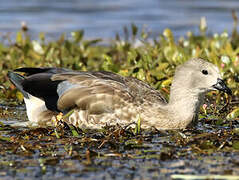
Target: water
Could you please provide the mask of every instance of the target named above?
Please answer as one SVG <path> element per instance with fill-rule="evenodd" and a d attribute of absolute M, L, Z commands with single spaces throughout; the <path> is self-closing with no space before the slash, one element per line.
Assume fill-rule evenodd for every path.
<path fill-rule="evenodd" d="M 40 0 L 27 0 L 19 2 L 19 0 L 12 0 L 8 1 L 0 0 L 0 33 L 10 32 L 14 36 L 15 32 L 20 29 L 22 20 L 26 22 L 30 29 L 30 33 L 34 38 L 38 37 L 39 32 L 45 32 L 49 38 L 57 38 L 62 33 L 69 33 L 80 29 L 84 29 L 86 38 L 98 38 L 109 39 L 114 38 L 116 33 L 122 34 L 122 26 L 129 26 L 133 23 L 140 27 L 146 26 L 152 32 L 152 36 L 156 36 L 166 28 L 171 28 L 176 36 L 185 35 L 188 30 L 198 33 L 198 27 L 201 17 L 204 16 L 207 18 L 209 33 L 217 32 L 219 33 L 227 30 L 231 33 L 233 21 L 231 14 L 232 9 L 239 11 L 239 2 L 236 0 L 203 0 L 199 1 L 195 0 L 136 0 L 99 0 Z"/>

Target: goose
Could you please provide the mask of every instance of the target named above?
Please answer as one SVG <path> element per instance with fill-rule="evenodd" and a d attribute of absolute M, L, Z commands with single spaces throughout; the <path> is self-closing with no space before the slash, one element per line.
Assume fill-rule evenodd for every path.
<path fill-rule="evenodd" d="M 63 119 L 68 123 L 81 128 L 99 129 L 107 125 L 119 125 L 124 126 L 132 123 L 136 123 L 140 118 L 141 128 L 147 128 L 154 127 L 158 129 L 185 129 L 197 115 L 200 107 L 202 105 L 205 94 L 214 90 L 219 90 L 231 95 L 232 92 L 223 81 L 217 66 L 200 58 L 192 58 L 176 68 L 170 91 L 169 102 L 164 98 L 159 91 L 151 87 L 147 83 L 132 77 L 126 77 L 110 72 L 100 71 L 89 72 L 77 71 L 61 68 L 21 68 L 8 72 L 8 76 L 10 80 L 23 95 L 26 106 L 27 115 L 30 123 L 52 125 L 59 113 L 66 114 L 71 112 L 68 117 Z M 20 74 L 15 72 L 24 73 L 24 76 Z"/>

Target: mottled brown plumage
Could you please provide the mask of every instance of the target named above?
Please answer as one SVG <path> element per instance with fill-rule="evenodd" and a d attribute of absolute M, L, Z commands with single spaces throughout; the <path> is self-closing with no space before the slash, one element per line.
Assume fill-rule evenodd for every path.
<path fill-rule="evenodd" d="M 143 128 L 148 128 L 153 126 L 160 129 L 181 129 L 186 127 L 197 113 L 206 92 L 217 89 L 230 92 L 223 82 L 216 66 L 201 59 L 192 59 L 177 68 L 174 79 L 172 84 L 169 103 L 165 99 L 158 91 L 154 89 L 144 82 L 132 77 L 125 77 L 109 72 L 78 72 L 65 69 L 49 68 L 25 68 L 17 69 L 16 71 L 24 72 L 28 75 L 25 77 L 12 72 L 9 73 L 9 78 L 24 95 L 28 117 L 31 122 L 50 125 L 58 112 L 68 113 L 73 110 L 73 112 L 66 121 L 76 126 L 87 128 L 100 128 L 106 125 L 127 125 L 140 119 Z"/>

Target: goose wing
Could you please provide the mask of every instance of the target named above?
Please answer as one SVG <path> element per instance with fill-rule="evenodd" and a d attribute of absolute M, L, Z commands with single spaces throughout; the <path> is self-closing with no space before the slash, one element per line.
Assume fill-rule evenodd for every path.
<path fill-rule="evenodd" d="M 24 72 L 28 75 L 21 83 L 22 89 L 28 93 L 44 100 L 47 108 L 52 111 L 66 112 L 76 107 L 94 114 L 98 114 L 106 112 L 112 112 L 117 108 L 123 107 L 129 103 L 132 103 L 138 106 L 146 101 L 165 103 L 166 101 L 161 94 L 142 81 L 131 77 L 125 77 L 109 72 L 78 72 L 70 70 L 58 68 L 21 68 L 16 71 Z"/>
<path fill-rule="evenodd" d="M 77 107 L 83 110 L 88 110 L 89 113 L 94 114 L 100 114 L 106 112 L 113 112 L 115 108 L 118 108 L 126 103 L 132 102 L 134 98 L 125 83 L 124 78 L 120 76 L 113 73 L 105 72 L 73 72 L 69 73 L 56 74 L 51 77 L 51 81 L 62 81 L 58 85 L 57 89 L 57 93 L 59 97 L 57 104 L 58 109 L 64 112 L 69 110 L 72 108 Z"/>
<path fill-rule="evenodd" d="M 48 110 L 59 112 L 67 112 L 73 108 L 77 107 L 84 110 L 88 110 L 92 113 L 112 112 L 115 107 L 114 105 L 118 104 L 121 102 L 132 101 L 133 98 L 129 91 L 124 83 L 124 77 L 108 72 L 78 72 L 66 69 L 56 68 L 21 68 L 14 71 L 24 72 L 26 76 L 24 77 L 16 73 L 10 73 L 11 75 L 10 79 L 16 79 L 16 77 L 21 77 L 21 81 L 15 82 L 14 83 L 18 88 L 18 90 L 20 86 L 21 91 L 28 93 L 43 100 Z"/>

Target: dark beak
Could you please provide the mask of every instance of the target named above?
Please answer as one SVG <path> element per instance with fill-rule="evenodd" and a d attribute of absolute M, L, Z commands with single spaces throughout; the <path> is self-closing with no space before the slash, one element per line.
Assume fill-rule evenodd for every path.
<path fill-rule="evenodd" d="M 232 95 L 232 92 L 230 88 L 228 88 L 223 80 L 218 78 L 217 81 L 218 82 L 214 85 L 213 86 L 214 88 L 220 91 L 222 91 L 230 95 Z"/>

